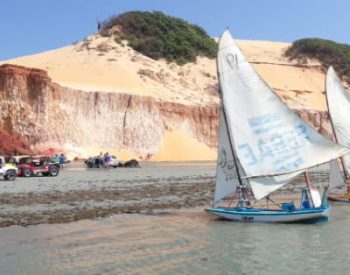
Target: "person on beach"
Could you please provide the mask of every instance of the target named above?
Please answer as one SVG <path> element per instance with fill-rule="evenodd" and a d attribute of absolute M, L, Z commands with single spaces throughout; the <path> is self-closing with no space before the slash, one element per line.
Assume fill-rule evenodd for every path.
<path fill-rule="evenodd" d="M 61 154 L 60 158 L 59 156 L 60 169 L 61 167 L 62 171 L 64 166 L 65 160 L 64 154 Z"/>
<path fill-rule="evenodd" d="M 99 166 L 96 166 L 99 168 L 101 165 L 103 168 L 104 164 L 104 157 L 102 152 L 100 152 L 99 159 Z"/>
<path fill-rule="evenodd" d="M 104 156 L 104 166 L 108 171 L 110 164 L 111 158 L 108 152 L 106 152 Z"/>
<path fill-rule="evenodd" d="M 53 159 L 53 162 L 58 163 L 59 163 L 59 158 L 58 154 L 56 154 Z"/>

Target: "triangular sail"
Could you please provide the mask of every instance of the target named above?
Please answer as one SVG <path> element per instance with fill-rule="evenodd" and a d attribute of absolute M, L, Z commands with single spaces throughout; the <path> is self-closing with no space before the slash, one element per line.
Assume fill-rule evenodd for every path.
<path fill-rule="evenodd" d="M 219 139 L 218 150 L 217 166 L 216 175 L 216 183 L 215 196 L 214 203 L 231 194 L 236 190 L 236 188 L 239 184 L 239 182 L 233 156 L 232 148 L 230 144 L 230 138 L 229 138 L 224 115 L 221 109 L 220 114 Z"/>
<path fill-rule="evenodd" d="M 250 178 L 250 183 L 255 196 L 258 200 L 283 185 L 298 172 L 302 172 L 309 168 L 336 158 L 350 151 L 326 139 L 296 115 L 286 106 L 266 83 L 260 78 L 241 52 L 230 35 L 229 31 L 225 31 L 219 42 L 218 63 L 218 71 L 222 101 L 226 117 L 228 130 L 234 142 L 234 149 L 246 176 Z M 262 177 L 271 177 L 271 180 L 258 179 Z"/>
<path fill-rule="evenodd" d="M 297 171 L 297 172 L 277 176 L 254 178 L 250 179 L 249 183 L 254 193 L 255 198 L 258 200 L 266 196 L 276 190 L 280 188 L 287 183 L 293 178 L 301 173 L 301 171 Z"/>
<path fill-rule="evenodd" d="M 336 187 L 345 185 L 344 180 L 342 177 L 338 162 L 337 160 L 333 160 L 330 162 L 330 166 L 329 183 L 329 190 L 335 189 Z"/>
<path fill-rule="evenodd" d="M 332 66 L 328 70 L 326 78 L 326 90 L 327 102 L 332 125 L 332 126 L 336 140 L 340 145 L 350 148 L 350 96 L 343 86 L 340 80 L 337 76 Z M 344 169 L 347 175 L 350 175 L 350 154 L 343 156 Z"/>

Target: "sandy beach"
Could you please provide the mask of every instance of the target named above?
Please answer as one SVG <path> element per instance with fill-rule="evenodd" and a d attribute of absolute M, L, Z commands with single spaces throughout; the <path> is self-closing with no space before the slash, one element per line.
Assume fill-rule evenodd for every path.
<path fill-rule="evenodd" d="M 133 213 L 148 212 L 161 209 L 173 209 L 209 205 L 212 199 L 214 190 L 215 162 L 172 163 L 164 162 L 141 163 L 142 168 L 112 168 L 108 170 L 95 168 L 86 169 L 81 161 L 71 164 L 56 177 L 44 177 L 40 176 L 28 178 L 19 177 L 14 181 L 8 181 L 0 180 L 0 227 L 15 225 L 24 226 L 45 223 L 62 223 L 86 219 L 94 219 L 120 213 Z"/>
<path fill-rule="evenodd" d="M 214 193 L 216 163 L 212 161 L 200 161 L 196 162 L 141 162 L 141 168 L 112 168 L 108 170 L 95 168 L 87 169 L 83 162 L 73 162 L 56 177 L 44 177 L 40 176 L 27 178 L 18 177 L 15 181 L 0 180 L 0 227 L 15 225 L 24 226 L 47 223 L 63 223 L 87 219 L 94 219 L 122 213 L 152 213 L 152 211 L 182 209 L 197 207 L 207 207 L 211 205 Z M 273 198 L 300 201 L 300 191 L 304 184 L 302 177 L 297 177 L 292 184 L 285 185 L 280 194 Z M 326 182 L 328 174 L 318 171 L 310 175 L 312 182 L 319 183 Z"/>

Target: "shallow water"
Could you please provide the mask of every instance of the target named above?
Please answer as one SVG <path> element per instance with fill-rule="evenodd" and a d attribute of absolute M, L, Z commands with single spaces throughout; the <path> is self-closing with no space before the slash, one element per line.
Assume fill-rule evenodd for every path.
<path fill-rule="evenodd" d="M 116 215 L 107 219 L 79 221 L 75 223 L 31 226 L 27 227 L 9 227 L 0 229 L 0 274 L 7 274 L 167 274 L 331 274 L 347 274 L 350 255 L 350 243 L 347 238 L 350 234 L 350 205 L 334 204 L 331 210 L 331 217 L 328 222 L 316 224 L 248 224 L 218 220 L 199 209 L 159 212 L 152 215 L 130 214 Z"/>

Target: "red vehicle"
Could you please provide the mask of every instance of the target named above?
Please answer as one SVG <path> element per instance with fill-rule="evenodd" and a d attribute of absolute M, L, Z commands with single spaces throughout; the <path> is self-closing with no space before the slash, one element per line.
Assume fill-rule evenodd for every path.
<path fill-rule="evenodd" d="M 52 162 L 50 158 L 46 156 L 35 156 L 33 157 L 29 157 L 21 159 L 20 163 L 18 166 L 18 175 L 20 176 L 29 177 L 34 175 L 38 175 L 40 174 L 44 176 L 58 176 L 60 167 L 58 163 L 56 163 Z"/>

